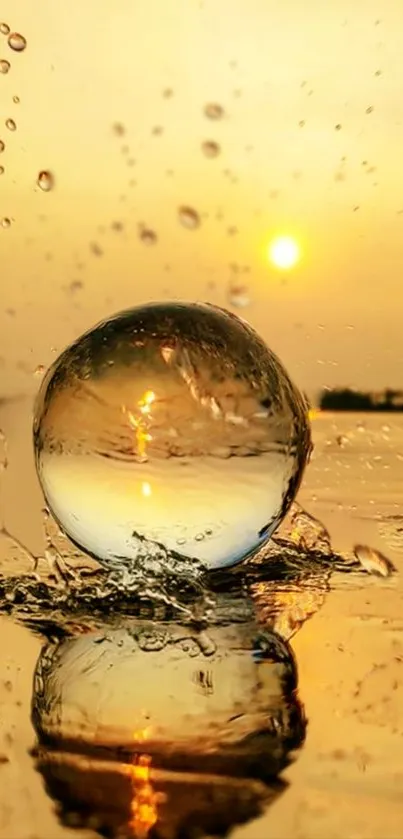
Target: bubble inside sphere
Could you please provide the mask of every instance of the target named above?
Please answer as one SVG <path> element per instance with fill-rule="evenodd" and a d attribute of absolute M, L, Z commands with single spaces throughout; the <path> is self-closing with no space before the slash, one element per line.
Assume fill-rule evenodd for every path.
<path fill-rule="evenodd" d="M 255 552 L 269 538 L 286 513 L 298 489 L 311 446 L 306 404 L 278 359 L 248 324 L 227 311 L 208 304 L 153 303 L 116 314 L 88 331 L 62 353 L 45 375 L 36 401 L 34 416 L 34 442 L 37 471 L 44 496 L 54 517 L 74 543 L 104 563 L 133 561 L 145 539 L 158 543 L 184 557 L 195 557 L 211 569 L 233 565 Z"/>

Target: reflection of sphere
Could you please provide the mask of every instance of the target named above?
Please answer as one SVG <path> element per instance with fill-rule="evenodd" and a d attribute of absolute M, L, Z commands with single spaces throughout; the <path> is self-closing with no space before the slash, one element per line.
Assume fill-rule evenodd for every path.
<path fill-rule="evenodd" d="M 101 631 L 44 647 L 35 670 L 32 716 L 39 739 L 38 761 L 50 791 L 61 803 L 65 813 L 71 811 L 97 817 L 101 826 L 114 829 L 135 819 L 137 798 L 146 792 L 139 788 L 137 766 L 147 767 L 148 794 L 153 796 L 156 822 L 162 821 L 157 836 L 184 835 L 172 830 L 172 824 L 207 824 L 213 835 L 221 835 L 220 824 L 226 827 L 254 816 L 270 796 L 269 784 L 287 763 L 289 752 L 300 744 L 304 735 L 303 713 L 296 696 L 297 671 L 289 646 L 273 633 L 266 632 L 256 636 L 256 624 L 215 626 L 201 632 L 178 624 L 136 623 L 121 629 Z"/>
<path fill-rule="evenodd" d="M 184 556 L 197 558 L 211 568 L 234 564 L 252 553 L 267 540 L 290 505 L 300 481 L 311 445 L 305 405 L 281 364 L 247 323 L 224 311 L 206 304 L 160 304 L 129 310 L 101 323 L 66 350 L 49 370 L 41 386 L 35 409 L 34 432 L 37 468 L 44 495 L 55 518 L 77 545 L 100 559 L 136 559 L 141 541 L 148 540 Z"/>

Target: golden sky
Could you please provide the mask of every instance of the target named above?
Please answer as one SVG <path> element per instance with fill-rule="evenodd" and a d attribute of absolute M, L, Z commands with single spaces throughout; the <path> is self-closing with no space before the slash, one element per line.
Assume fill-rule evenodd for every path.
<path fill-rule="evenodd" d="M 0 392 L 31 392 L 39 385 L 32 372 L 39 364 L 47 365 L 64 345 L 100 318 L 141 301 L 176 297 L 230 306 L 229 283 L 246 284 L 251 304 L 240 310 L 281 357 L 298 384 L 309 391 L 344 383 L 362 387 L 402 386 L 403 165 L 403 6 L 395 0 L 337 0 L 276 0 L 115 0 L 107 5 L 96 0 L 57 2 L 53 0 L 2 0 L 2 20 L 28 39 L 23 53 L 14 53 L 0 34 L 0 59 L 11 61 L 9 73 L 0 75 L 0 138 L 6 145 L 0 156 L 0 218 L 11 218 L 11 227 L 0 229 L 1 308 L 0 313 Z M 282 275 L 264 257 L 268 243 L 277 232 L 295 235 L 304 256 L 296 269 Z M 200 226 L 190 231 L 179 222 L 178 208 L 185 204 L 199 214 Z M 39 170 L 52 170 L 55 188 L 45 193 L 35 185 Z M 224 109 L 221 119 L 208 118 L 203 109 L 212 102 Z M 203 143 L 219 143 L 219 154 L 211 158 L 202 149 Z M 156 240 L 138 235 L 141 223 L 155 234 Z M 15 119 L 16 131 L 7 130 L 5 120 Z M 125 128 L 121 137 L 112 126 L 117 123 Z M 84 285 L 71 291 L 74 281 Z"/>

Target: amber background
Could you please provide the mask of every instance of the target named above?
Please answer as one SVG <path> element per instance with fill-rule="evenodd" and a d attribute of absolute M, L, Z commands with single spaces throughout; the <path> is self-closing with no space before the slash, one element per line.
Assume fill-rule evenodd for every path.
<path fill-rule="evenodd" d="M 237 276 L 248 285 L 251 305 L 242 310 L 284 360 L 299 384 L 313 394 L 319 387 L 345 383 L 360 387 L 401 386 L 401 346 L 403 171 L 400 164 L 403 141 L 403 56 L 401 45 L 403 10 L 398 2 L 295 0 L 249 0 L 235 4 L 229 0 L 154 0 L 146 4 L 132 0 L 69 2 L 4 0 L 2 19 L 28 39 L 24 53 L 12 53 L 1 35 L 0 56 L 11 61 L 10 73 L 0 76 L 0 136 L 7 145 L 0 157 L 6 172 L 0 177 L 0 216 L 12 219 L 9 229 L 0 228 L 2 303 L 0 314 L 1 357 L 0 384 L 2 393 L 34 391 L 33 369 L 49 361 L 71 339 L 107 313 L 153 298 L 201 299 L 228 305 L 228 281 Z M 304 256 L 298 268 L 284 276 L 268 265 L 265 253 L 267 242 L 279 232 L 291 233 L 300 241 Z M 200 213 L 200 228 L 187 231 L 178 220 L 178 207 L 185 203 Z M 55 175 L 55 190 L 45 194 L 35 184 L 41 169 L 50 169 Z M 202 111 L 208 102 L 218 102 L 226 113 L 220 121 L 209 120 Z M 208 160 L 200 146 L 209 139 L 221 144 L 220 156 Z M 139 223 L 154 231 L 158 240 L 148 247 L 139 236 Z M 3 124 L 12 116 L 18 129 L 10 133 Z M 117 123 L 125 126 L 122 137 L 112 127 Z"/>
<path fill-rule="evenodd" d="M 0 138 L 7 144 L 0 161 L 0 218 L 11 218 L 11 226 L 0 230 L 0 397 L 23 395 L 22 400 L 0 406 L 0 426 L 7 436 L 9 464 L 2 487 L 1 512 L 9 530 L 36 551 L 43 549 L 39 494 L 34 473 L 31 439 L 31 402 L 42 371 L 66 344 L 99 319 L 116 310 L 153 298 L 205 299 L 227 306 L 230 277 L 247 283 L 251 303 L 240 313 L 251 321 L 283 359 L 299 386 L 314 394 L 322 386 L 401 387 L 402 351 L 401 339 L 403 231 L 403 6 L 396 0 L 337 0 L 240 0 L 150 0 L 80 1 L 3 0 L 1 18 L 28 39 L 24 53 L 14 54 L 0 35 L 0 57 L 11 61 L 10 73 L 0 76 Z M 309 717 L 308 741 L 298 761 L 285 773 L 292 786 L 259 821 L 236 830 L 236 839 L 401 839 L 403 831 L 402 784 L 402 576 L 385 580 L 370 578 L 359 587 L 339 585 L 292 642 L 299 661 L 301 694 Z M 373 415 L 377 439 L 361 434 L 355 417 L 318 419 L 313 431 L 317 448 L 299 500 L 330 528 L 335 547 L 349 550 L 357 540 L 386 551 L 401 569 L 401 552 L 394 555 L 379 534 L 375 516 L 401 512 L 402 421 Z M 55 839 L 79 834 L 61 828 L 29 754 L 35 736 L 29 720 L 33 670 L 41 644 L 29 631 L 2 618 L 0 654 L 0 747 L 1 763 L 0 839 Z M 279 232 L 293 233 L 301 243 L 304 255 L 299 267 L 284 277 L 269 266 L 264 253 L 268 240 Z M 201 215 L 198 230 L 187 230 L 178 222 L 178 207 L 186 203 Z M 39 170 L 52 170 L 56 188 L 45 194 L 35 185 Z M 221 103 L 226 116 L 217 123 L 207 119 L 202 110 L 208 102 Z M 221 155 L 207 160 L 200 147 L 208 139 L 220 143 Z M 138 235 L 141 222 L 157 234 L 155 244 L 147 246 Z M 335 438 L 341 433 L 351 437 L 351 447 L 340 452 Z M 1 551 L 13 563 L 10 542 L 1 538 Z M 3 125 L 9 117 L 18 123 L 14 134 Z M 116 135 L 115 122 L 124 125 L 124 136 Z"/>

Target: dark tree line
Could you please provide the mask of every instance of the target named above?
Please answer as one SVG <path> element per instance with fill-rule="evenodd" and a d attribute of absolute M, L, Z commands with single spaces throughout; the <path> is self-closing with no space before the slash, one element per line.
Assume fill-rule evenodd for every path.
<path fill-rule="evenodd" d="M 322 391 L 319 398 L 319 406 L 321 410 L 342 411 L 403 411 L 403 391 L 387 388 L 380 394 L 373 394 L 369 392 L 364 392 L 347 388 L 338 388 L 330 390 Z"/>

